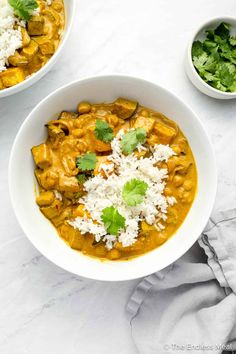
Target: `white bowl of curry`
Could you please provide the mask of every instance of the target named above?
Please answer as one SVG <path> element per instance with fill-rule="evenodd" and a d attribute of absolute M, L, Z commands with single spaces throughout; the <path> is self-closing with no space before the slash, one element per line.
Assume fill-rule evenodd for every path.
<path fill-rule="evenodd" d="M 1 54 L 0 59 L 0 98 L 8 96 L 19 92 L 27 88 L 36 82 L 41 78 L 52 68 L 62 51 L 70 33 L 72 26 L 76 3 L 76 0 L 33 0 L 30 2 L 23 0 L 0 0 L 0 10 L 1 12 L 0 19 L 6 26 L 0 29 L 1 42 L 0 49 Z"/>
<path fill-rule="evenodd" d="M 126 280 L 141 277 L 164 268 L 180 257 L 190 248 L 200 235 L 210 215 L 214 201 L 216 189 L 216 170 L 214 156 L 209 139 L 196 115 L 178 98 L 168 91 L 152 83 L 136 78 L 115 75 L 85 79 L 69 84 L 52 93 L 37 106 L 24 122 L 17 136 L 12 149 L 9 168 L 9 181 L 11 198 L 17 218 L 27 236 L 42 254 L 59 266 L 76 274 L 90 278 L 109 281 Z"/>

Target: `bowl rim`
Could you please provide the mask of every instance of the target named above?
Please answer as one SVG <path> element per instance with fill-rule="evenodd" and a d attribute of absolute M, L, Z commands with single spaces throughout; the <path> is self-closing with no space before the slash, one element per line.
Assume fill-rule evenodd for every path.
<path fill-rule="evenodd" d="M 59 58 L 64 48 L 64 47 L 68 40 L 74 21 L 77 3 L 76 0 L 68 0 L 71 4 L 72 8 L 71 9 L 71 16 L 68 18 L 66 18 L 66 29 L 64 29 L 64 33 L 63 34 L 59 45 L 56 51 L 49 60 L 46 64 L 37 71 L 21 82 L 11 87 L 0 90 L 0 99 L 20 92 L 28 88 L 34 84 L 38 81 L 45 75 L 47 74 L 54 65 Z"/>
<path fill-rule="evenodd" d="M 207 223 L 214 204 L 217 188 L 217 172 L 215 156 L 211 141 L 200 119 L 184 101 L 176 95 L 164 87 L 145 79 L 129 75 L 117 74 L 110 74 L 106 75 L 97 75 L 90 77 L 86 77 L 71 82 L 58 88 L 39 102 L 29 114 L 23 122 L 15 138 L 10 155 L 8 169 L 8 183 L 10 198 L 15 215 L 21 228 L 25 235 L 39 252 L 45 257 L 60 268 L 80 276 L 95 280 L 108 281 L 123 281 L 140 278 L 161 270 L 173 263 L 187 252 L 197 240 Z M 96 276 L 86 269 L 82 269 L 80 273 L 78 273 L 70 266 L 63 264 L 55 260 L 51 254 L 41 247 L 40 242 L 36 242 L 33 236 L 28 232 L 26 227 L 24 227 L 24 222 L 20 217 L 20 213 L 15 205 L 13 192 L 14 178 L 12 171 L 13 167 L 14 153 L 17 147 L 19 138 L 30 120 L 34 118 L 34 113 L 52 97 L 57 95 L 60 92 L 78 85 L 82 83 L 88 83 L 98 79 L 104 80 L 118 78 L 126 80 L 127 78 L 144 84 L 151 85 L 158 88 L 178 102 L 188 110 L 194 117 L 203 131 L 209 147 L 208 151 L 209 151 L 212 162 L 213 171 L 211 183 L 212 190 L 211 197 L 208 198 L 208 209 L 206 214 L 202 217 L 201 230 L 194 240 L 190 238 L 186 238 L 185 242 L 163 262 L 161 267 L 155 267 L 151 264 L 143 270 L 137 274 L 125 274 L 122 271 L 122 275 L 118 274 L 113 275 L 96 273 Z"/>
<path fill-rule="evenodd" d="M 219 23 L 221 22 L 234 21 L 236 25 L 236 17 L 227 16 L 223 16 L 219 17 L 217 15 L 217 17 L 213 17 L 202 23 L 193 33 L 189 42 L 187 49 L 187 58 L 192 72 L 194 76 L 194 79 L 198 80 L 205 88 L 214 93 L 222 96 L 223 97 L 227 97 L 236 98 L 236 92 L 224 92 L 217 89 L 216 89 L 205 82 L 200 76 L 197 72 L 193 64 L 192 56 L 191 52 L 192 50 L 192 46 L 198 34 L 203 31 L 204 28 L 209 25 L 213 22 L 219 21 Z"/>

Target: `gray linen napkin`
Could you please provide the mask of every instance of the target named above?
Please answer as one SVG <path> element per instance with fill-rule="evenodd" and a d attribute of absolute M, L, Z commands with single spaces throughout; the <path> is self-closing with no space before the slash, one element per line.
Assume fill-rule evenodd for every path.
<path fill-rule="evenodd" d="M 205 262 L 198 256 L 193 257 L 190 251 L 178 261 L 161 271 L 148 276 L 141 281 L 130 298 L 127 307 L 130 319 L 133 339 L 140 354 L 197 353 L 204 354 L 221 353 L 225 350 L 230 351 L 236 350 L 236 209 L 215 214 L 209 221 L 199 240 L 200 247 L 204 250 L 207 257 Z"/>

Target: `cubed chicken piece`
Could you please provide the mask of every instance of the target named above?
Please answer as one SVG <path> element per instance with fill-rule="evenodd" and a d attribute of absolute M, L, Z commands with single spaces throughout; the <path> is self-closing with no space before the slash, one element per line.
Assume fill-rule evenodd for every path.
<path fill-rule="evenodd" d="M 69 244 L 71 248 L 77 250 L 81 250 L 83 246 L 84 240 L 84 236 L 78 231 L 80 230 L 74 230 L 73 234 L 72 231 L 69 236 Z"/>
<path fill-rule="evenodd" d="M 20 52 L 16 51 L 13 55 L 8 58 L 9 65 L 10 63 L 11 65 L 17 67 L 21 67 L 22 65 L 22 67 L 27 65 L 29 61 L 28 60 L 26 57 L 18 53 Z"/>
<path fill-rule="evenodd" d="M 94 175 L 96 175 L 100 174 L 105 177 L 108 175 L 110 175 L 114 170 L 114 164 L 106 158 L 108 157 L 106 156 L 97 156 L 97 160 L 96 165 L 94 171 Z"/>
<path fill-rule="evenodd" d="M 111 151 L 111 147 L 110 143 L 106 143 L 100 140 L 96 139 L 94 139 L 94 145 L 93 147 L 95 151 L 100 152 L 107 152 Z"/>
<path fill-rule="evenodd" d="M 0 73 L 0 80 L 1 80 L 4 87 L 7 88 L 15 85 L 25 80 L 25 74 L 23 69 L 19 67 L 15 67 L 17 68 L 10 68 Z"/>
<path fill-rule="evenodd" d="M 42 54 L 45 55 L 51 55 L 53 54 L 55 50 L 54 45 L 54 43 L 48 40 L 49 41 L 45 43 L 40 45 L 39 47 Z"/>
<path fill-rule="evenodd" d="M 155 123 L 155 119 L 153 118 L 145 117 L 140 115 L 140 116 L 137 117 L 134 124 L 134 128 L 144 128 L 146 130 L 147 134 L 151 132 L 153 129 Z"/>
<path fill-rule="evenodd" d="M 31 60 L 38 51 L 38 47 L 39 48 L 37 43 L 33 40 L 31 40 L 28 46 L 23 48 L 21 52 L 23 56 L 24 56 L 30 60 Z"/>
<path fill-rule="evenodd" d="M 61 127 L 60 125 L 49 124 L 47 127 L 48 131 L 48 133 L 49 137 L 53 139 L 53 140 L 57 139 L 59 140 L 63 138 L 64 138 L 65 134 L 65 133 Z"/>
<path fill-rule="evenodd" d="M 45 170 L 37 169 L 35 171 L 35 175 L 39 185 L 43 188 L 47 190 L 51 190 L 56 188 L 57 186 L 59 177 L 57 172 L 52 169 L 54 168 L 50 168 Z"/>
<path fill-rule="evenodd" d="M 59 178 L 59 191 L 68 192 L 79 192 L 80 190 L 80 185 L 79 185 L 77 180 L 76 177 L 72 177 L 62 176 L 62 174 Z"/>
<path fill-rule="evenodd" d="M 46 64 L 47 60 L 47 57 L 43 57 L 40 55 L 35 55 L 28 64 L 27 69 L 29 73 L 30 74 L 31 74 L 38 71 L 42 66 Z"/>
<path fill-rule="evenodd" d="M 157 122 L 154 127 L 154 131 L 159 139 L 159 142 L 162 144 L 170 144 L 172 140 L 173 140 L 176 135 L 176 130 L 173 128 L 169 126 L 163 124 L 159 122 Z"/>
<path fill-rule="evenodd" d="M 64 224 L 60 226 L 59 231 L 61 237 L 66 241 L 68 241 L 70 237 L 70 234 L 71 230 L 74 230 L 72 226 L 65 224 Z"/>
<path fill-rule="evenodd" d="M 57 227 L 57 228 L 63 224 L 64 224 L 65 220 L 71 219 L 72 217 L 72 208 L 70 207 L 65 208 L 62 212 L 61 212 L 59 216 L 56 216 L 56 217 L 52 219 L 52 221 L 55 227 Z"/>
<path fill-rule="evenodd" d="M 45 36 L 37 36 L 33 37 L 33 39 L 39 46 L 39 48 L 40 50 L 43 55 L 50 55 L 54 53 L 55 51 L 55 49 L 54 42 L 49 39 L 48 37 L 44 35 Z"/>
<path fill-rule="evenodd" d="M 60 15 L 53 9 L 51 8 L 47 8 L 47 9 L 43 11 L 43 14 L 48 17 L 49 21 L 54 23 L 57 26 L 59 26 L 61 21 Z"/>
<path fill-rule="evenodd" d="M 28 46 L 31 40 L 29 35 L 27 31 L 24 27 L 21 27 L 22 39 L 22 47 Z"/>
<path fill-rule="evenodd" d="M 84 236 L 80 234 L 79 230 L 74 229 L 73 227 L 66 224 L 65 224 L 60 227 L 59 231 L 62 238 L 69 243 L 70 247 L 77 250 L 81 250 L 84 242 Z"/>
<path fill-rule="evenodd" d="M 59 1 L 54 0 L 52 3 L 52 5 L 51 5 L 53 9 L 57 11 L 57 12 L 61 12 L 63 9 L 63 4 Z"/>
<path fill-rule="evenodd" d="M 30 36 L 35 35 L 43 35 L 44 33 L 44 25 L 45 21 L 43 16 L 32 16 L 30 20 L 29 22 L 28 20 L 28 28 L 27 26 L 28 33 Z"/>
<path fill-rule="evenodd" d="M 112 111 L 112 113 L 116 114 L 119 118 L 126 119 L 130 118 L 136 111 L 138 106 L 138 102 L 129 100 L 123 98 L 119 98 L 112 104 L 114 105 Z"/>
<path fill-rule="evenodd" d="M 51 152 L 47 145 L 44 143 L 42 144 L 41 144 L 32 148 L 32 154 L 36 165 L 41 168 L 43 169 L 48 168 L 51 164 Z"/>
<path fill-rule="evenodd" d="M 89 137 L 89 142 L 91 145 L 91 151 L 100 152 L 107 152 L 111 151 L 111 144 L 109 143 L 104 142 L 96 138 L 95 133 L 94 135 L 95 123 L 93 120 L 92 125 L 92 126 L 87 129 L 87 137 Z"/>
<path fill-rule="evenodd" d="M 51 191 L 45 191 L 47 192 L 43 192 L 38 195 L 36 199 L 37 204 L 41 207 L 43 206 L 47 206 L 52 204 L 55 198 L 55 194 Z"/>
<path fill-rule="evenodd" d="M 55 199 L 51 205 L 46 207 L 41 207 L 40 209 L 43 214 L 50 220 L 60 215 L 62 211 L 62 202 L 57 199 Z"/>
<path fill-rule="evenodd" d="M 55 23 L 55 22 L 48 21 L 46 22 L 45 23 L 44 30 L 44 34 L 46 34 L 49 39 L 53 39 L 54 40 L 59 38 L 60 37 L 58 27 Z"/>

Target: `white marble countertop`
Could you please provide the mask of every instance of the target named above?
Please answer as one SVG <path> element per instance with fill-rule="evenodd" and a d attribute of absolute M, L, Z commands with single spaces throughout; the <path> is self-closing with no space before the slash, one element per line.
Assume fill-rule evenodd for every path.
<path fill-rule="evenodd" d="M 199 0 L 195 1 L 183 0 L 78 0 L 78 7 L 73 31 L 64 55 L 51 72 L 34 86 L 19 94 L 0 100 L 0 190 L 1 200 L 0 247 L 0 354 L 78 354 L 135 354 L 136 350 L 131 340 L 130 329 L 125 313 L 125 304 L 137 281 L 118 283 L 105 283 L 79 278 L 58 268 L 43 257 L 30 243 L 24 235 L 15 218 L 10 203 L 7 184 L 7 172 L 9 152 L 15 136 L 22 122 L 34 106 L 44 97 L 58 87 L 72 80 L 97 74 L 122 73 L 143 77 L 168 88 L 185 100 L 200 117 L 213 142 L 218 166 L 219 182 L 216 204 L 217 209 L 236 206 L 236 170 L 232 163 L 236 148 L 236 101 L 217 101 L 201 94 L 192 86 L 184 74 L 183 59 L 185 48 L 192 31 L 209 17 L 234 14 L 236 9 L 234 0 Z"/>

